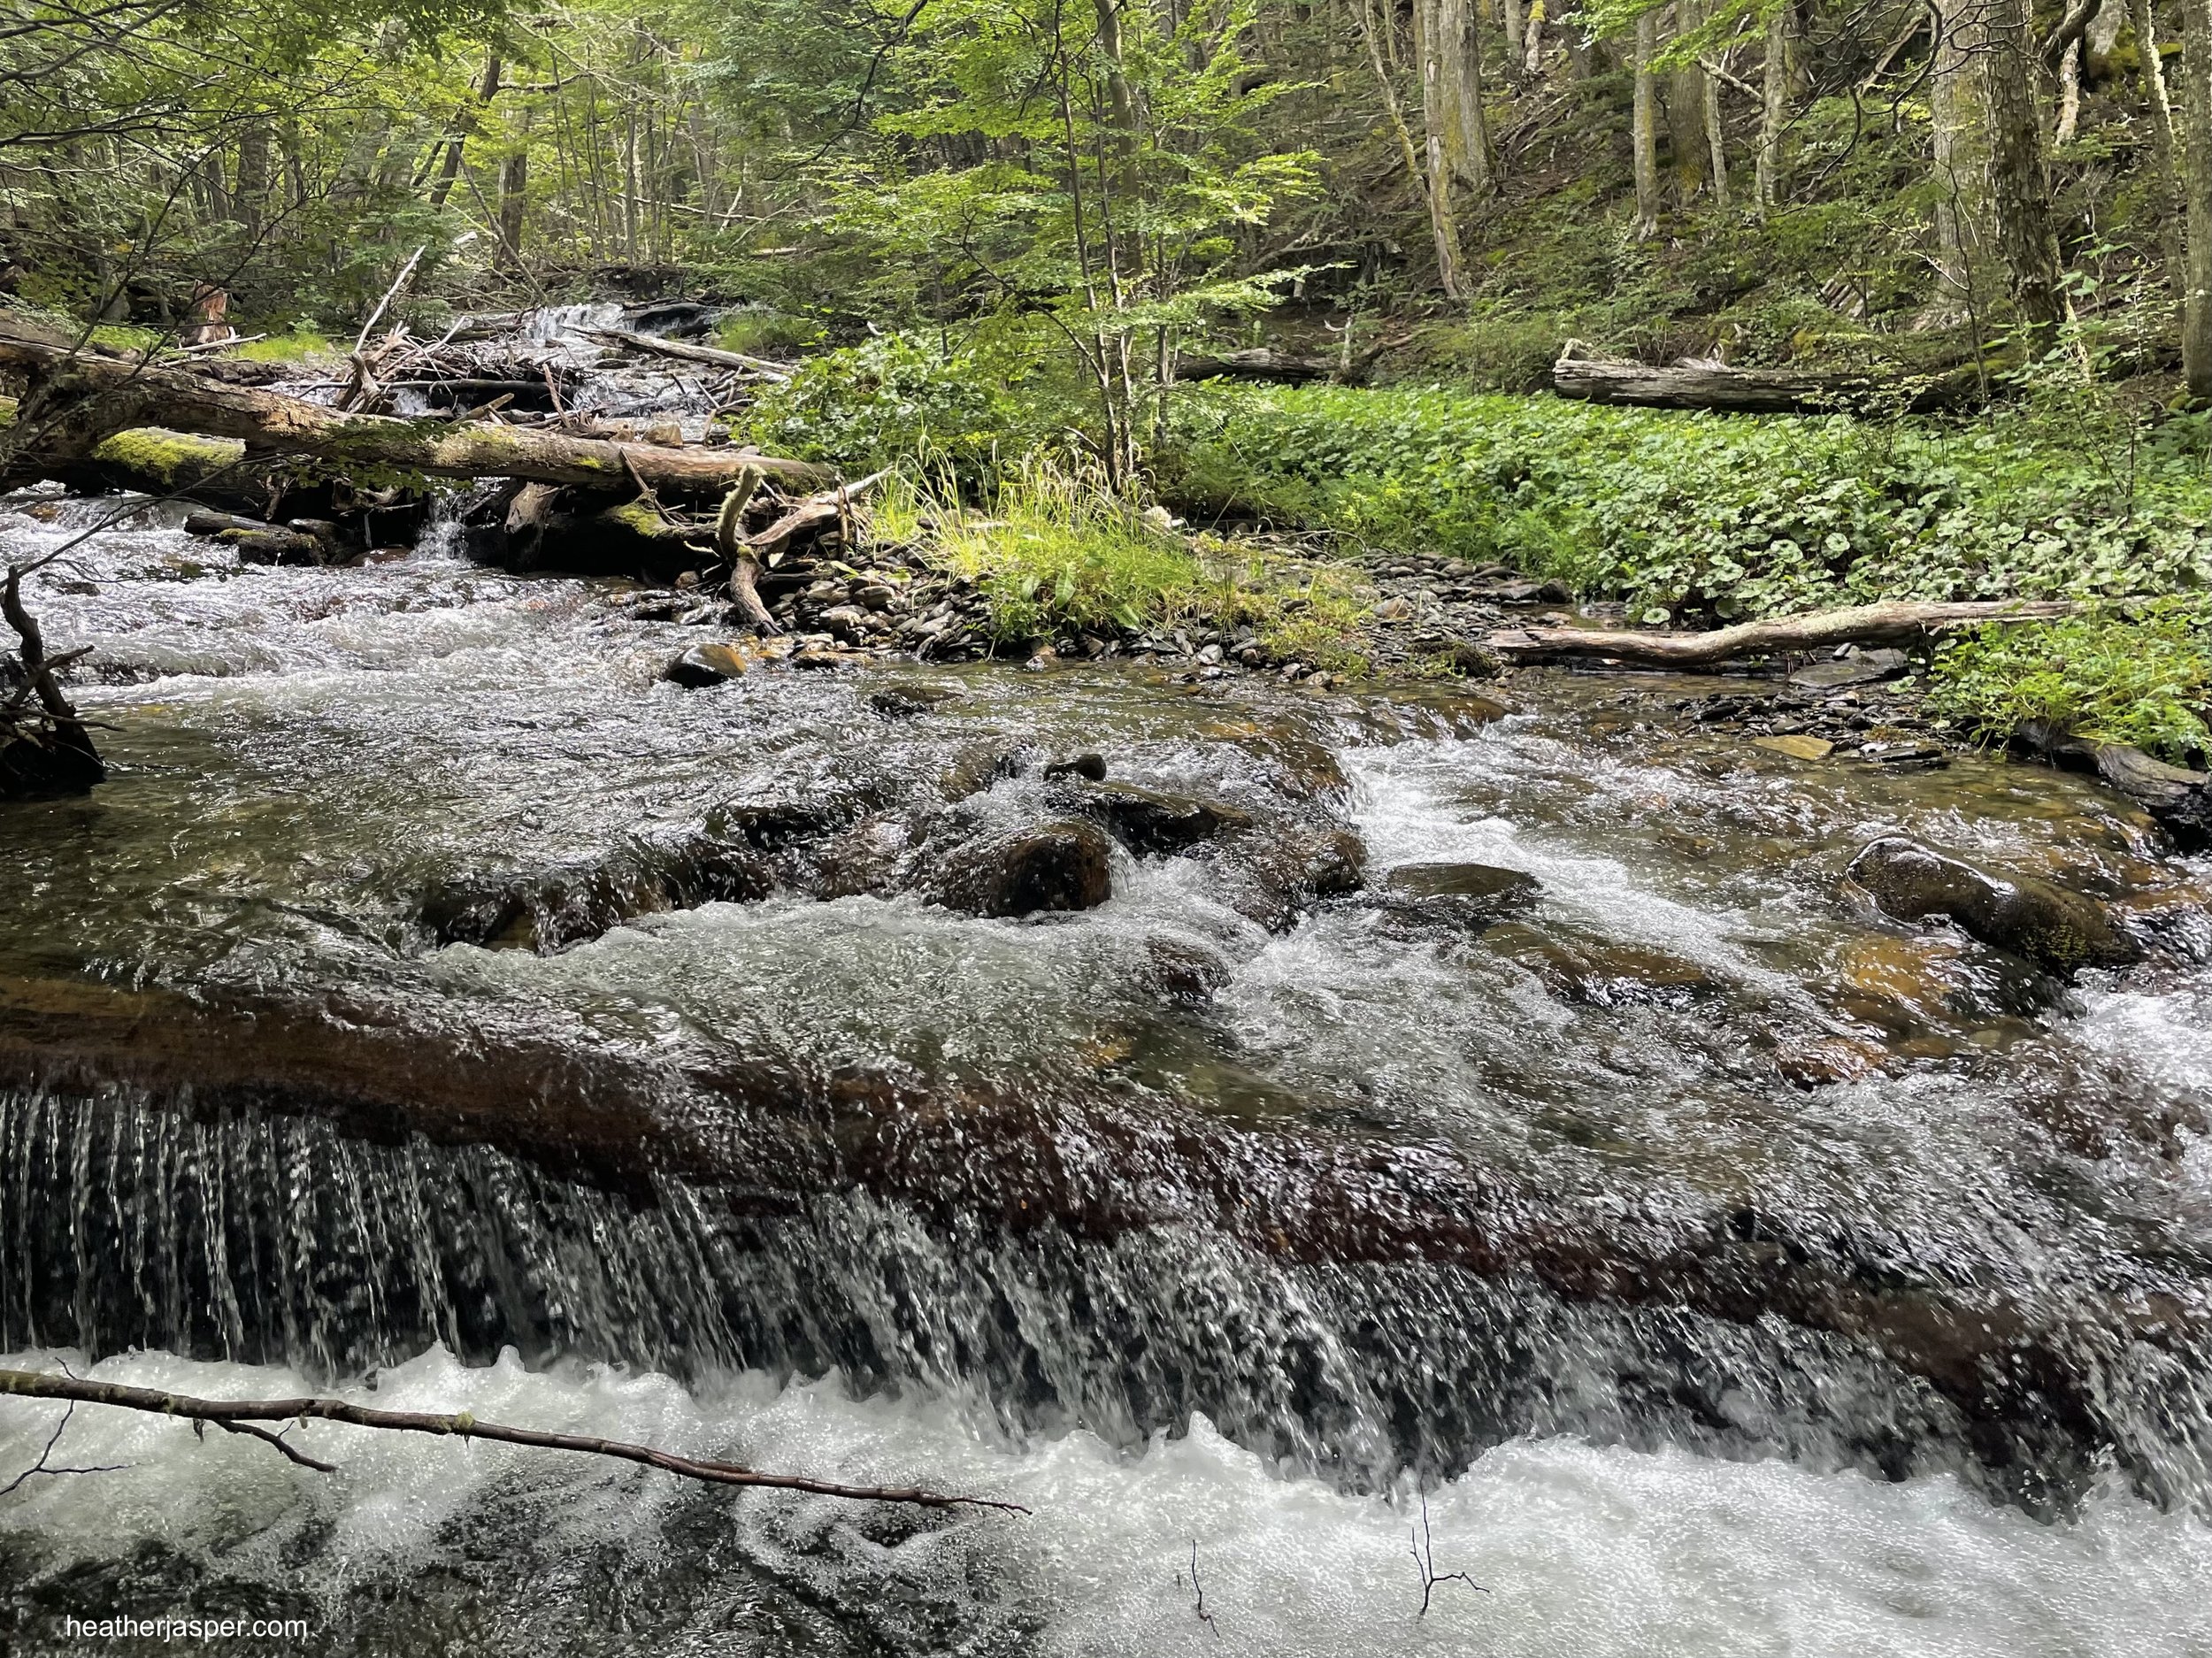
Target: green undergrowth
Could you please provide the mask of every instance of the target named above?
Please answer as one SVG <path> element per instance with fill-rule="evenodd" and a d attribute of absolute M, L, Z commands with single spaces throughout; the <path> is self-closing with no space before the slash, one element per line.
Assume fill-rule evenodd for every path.
<path fill-rule="evenodd" d="M 343 351 L 319 330 L 303 326 L 242 345 L 227 354 L 242 360 L 289 364 Z"/>
<path fill-rule="evenodd" d="M 880 540 L 919 545 L 934 563 L 973 584 L 987 601 L 994 635 L 1010 644 L 1082 633 L 1137 635 L 1188 626 L 1249 630 L 1271 656 L 1342 672 L 1365 672 L 1356 633 L 1371 611 L 1355 572 L 1233 545 L 1217 537 L 1179 533 L 1162 515 L 1116 499 L 1091 470 L 1032 453 L 972 502 L 949 468 L 910 465 L 887 483 L 872 510 L 874 533 Z"/>
<path fill-rule="evenodd" d="M 1943 646 L 1937 654 L 1930 689 L 1931 709 L 1992 733 L 2005 733 L 2028 720 L 2046 720 L 2090 739 L 2132 744 L 2175 763 L 2201 763 L 2212 743 L 2206 716 L 2212 704 L 2212 603 L 2193 596 L 2102 609 L 2053 623 L 1984 627 Z"/>
<path fill-rule="evenodd" d="M 2176 418 L 2147 427 L 2081 404 L 2030 407 L 1969 422 L 1807 416 L 1756 418 L 1606 407 L 1563 400 L 1413 388 L 1371 390 L 1325 387 L 1189 389 L 1176 401 L 1162 487 L 1189 512 L 1336 532 L 1352 550 L 1441 552 L 1563 580 L 1583 595 L 1625 600 L 1646 622 L 1748 616 L 1884 598 L 2119 597 L 2154 595 L 2212 584 L 2212 487 L 2203 419 Z"/>

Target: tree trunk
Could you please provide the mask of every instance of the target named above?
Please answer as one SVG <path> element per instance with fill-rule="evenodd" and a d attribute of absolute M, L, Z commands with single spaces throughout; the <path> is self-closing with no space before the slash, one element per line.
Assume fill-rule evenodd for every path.
<path fill-rule="evenodd" d="M 1725 136 L 1720 98 L 1720 82 L 1718 77 L 1709 74 L 1702 77 L 1703 123 L 1709 147 L 1713 205 L 1717 211 L 1727 213 L 1731 202 Z"/>
<path fill-rule="evenodd" d="M 2060 278 L 2060 257 L 2051 213 L 2051 193 L 2032 75 L 2036 58 L 2026 0 L 1989 0 L 1990 36 L 1985 63 L 1990 129 L 1990 173 L 2000 252 L 2007 269 L 2012 296 L 2035 351 L 2047 350 L 2067 311 Z M 2188 7 L 2201 9 L 2212 0 L 2185 0 Z"/>
<path fill-rule="evenodd" d="M 2177 169 L 2177 146 L 2172 113 L 2158 47 L 2154 0 L 2131 0 L 2140 71 L 2144 79 L 2147 111 L 2152 142 L 2152 161 L 2145 180 L 2147 208 L 2158 226 L 2162 254 L 2170 288 L 2177 306 L 2183 301 L 2185 285 L 2185 249 L 2181 230 Z"/>
<path fill-rule="evenodd" d="M 437 180 L 429 199 L 432 209 L 443 209 L 461 173 L 466 140 L 477 128 L 479 122 L 478 109 L 490 104 L 498 95 L 503 63 L 495 51 L 488 51 L 473 106 L 465 106 L 456 116 Z"/>
<path fill-rule="evenodd" d="M 1670 138 L 1671 157 L 1678 199 L 1686 204 L 1703 186 L 1709 150 L 1705 120 L 1707 76 L 1694 58 L 1670 72 L 1664 103 Z M 1677 37 L 1697 27 L 1700 13 L 1694 0 L 1676 0 L 1672 36 Z"/>
<path fill-rule="evenodd" d="M 1975 0 L 1930 0 L 1935 29 L 1930 97 L 1932 167 L 1937 195 L 1933 215 L 1939 284 L 1945 295 L 1972 306 L 1974 262 L 1984 242 L 1980 155 L 1982 130 L 1979 73 L 1982 40 L 1981 19 Z"/>
<path fill-rule="evenodd" d="M 1763 222 L 1779 203 L 1783 184 L 1782 146 L 1787 114 L 1787 60 L 1789 22 L 1788 6 L 1778 7 L 1767 22 L 1763 73 L 1761 122 L 1755 165 L 1755 206 L 1758 217 Z"/>
<path fill-rule="evenodd" d="M 1445 0 L 1414 0 L 1415 58 L 1420 67 L 1425 146 L 1425 183 L 1439 262 L 1440 283 L 1448 296 L 1459 297 L 1457 230 L 1452 203 L 1454 169 L 1452 152 L 1458 143 L 1456 112 L 1448 105 L 1440 14 Z"/>
<path fill-rule="evenodd" d="M 2183 0 L 2184 28 L 2183 77 L 2183 180 L 2185 195 L 2186 236 L 2182 335 L 2185 376 L 2191 395 L 2200 401 L 2212 399 L 2212 0 Z"/>
<path fill-rule="evenodd" d="M 501 261 L 511 269 L 519 270 L 522 265 L 523 238 L 527 209 L 529 180 L 529 112 L 525 111 L 513 150 L 501 161 L 497 216 L 497 232 Z"/>
<path fill-rule="evenodd" d="M 1636 22 L 1632 138 L 1638 237 L 1647 240 L 1656 233 L 1660 208 L 1658 168 L 1656 154 L 1656 81 L 1650 65 L 1658 46 L 1656 10 L 1647 10 L 1640 16 Z"/>
<path fill-rule="evenodd" d="M 1486 195 L 1495 184 L 1484 99 L 1483 51 L 1477 21 L 1466 0 L 1440 0 L 1439 21 L 1445 45 L 1444 55 L 1448 98 L 1459 133 L 1455 163 L 1458 176 L 1471 189 Z"/>
<path fill-rule="evenodd" d="M 1522 58 L 1521 72 L 1525 78 L 1532 81 L 1540 77 L 1542 69 L 1543 29 L 1547 18 L 1544 0 L 1535 0 L 1530 8 L 1526 22 L 1525 48 Z"/>
<path fill-rule="evenodd" d="M 239 140 L 234 206 L 238 221 L 250 232 L 258 234 L 265 221 L 271 183 L 271 145 L 269 129 L 257 122 L 249 126 Z"/>
<path fill-rule="evenodd" d="M 1509 75 L 1517 73 L 1525 51 L 1526 31 L 1522 0 L 1500 0 L 1501 18 Z"/>

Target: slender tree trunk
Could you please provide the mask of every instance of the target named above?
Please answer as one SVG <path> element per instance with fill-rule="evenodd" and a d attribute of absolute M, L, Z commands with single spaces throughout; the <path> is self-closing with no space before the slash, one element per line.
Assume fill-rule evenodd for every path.
<path fill-rule="evenodd" d="M 1703 105 L 1703 123 L 1709 147 L 1713 205 L 1718 212 L 1726 213 L 1732 205 L 1724 128 L 1720 99 L 1720 82 L 1717 77 L 1709 74 L 1702 77 Z"/>
<path fill-rule="evenodd" d="M 514 149 L 503 159 L 500 170 L 497 226 L 500 255 L 503 263 L 518 271 L 522 267 L 523 237 L 528 202 L 530 113 L 527 110 L 522 115 Z"/>
<path fill-rule="evenodd" d="M 1452 194 L 1455 171 L 1454 152 L 1461 137 L 1456 112 L 1448 99 L 1441 14 L 1448 0 L 1415 0 L 1415 60 L 1420 68 L 1423 101 L 1426 187 L 1438 253 L 1440 285 L 1450 297 L 1459 297 L 1459 249 Z"/>
<path fill-rule="evenodd" d="M 2058 70 L 2060 98 L 2059 111 L 2054 135 L 2054 145 L 2063 145 L 2071 142 L 2076 134 L 2080 107 L 2083 42 L 2078 37 L 2066 46 Z"/>
<path fill-rule="evenodd" d="M 1500 0 L 1501 19 L 1504 39 L 1505 54 L 1509 75 L 1517 73 L 1525 54 L 1526 30 L 1522 0 Z"/>
<path fill-rule="evenodd" d="M 1787 60 L 1790 21 L 1788 6 L 1778 6 L 1766 23 L 1762 83 L 1762 111 L 1755 164 L 1755 208 L 1763 222 L 1779 203 L 1784 185 L 1783 142 L 1787 116 L 1788 86 Z"/>
<path fill-rule="evenodd" d="M 1646 240 L 1656 234 L 1660 206 L 1660 192 L 1656 148 L 1656 81 L 1650 66 L 1658 47 L 1658 23 L 1655 9 L 1644 12 L 1636 22 L 1632 139 L 1638 237 Z"/>
<path fill-rule="evenodd" d="M 2172 112 L 2158 48 L 2154 0 L 2131 0 L 2140 68 L 2143 76 L 2153 153 L 2151 167 L 2146 180 L 2147 207 L 2159 226 L 2162 261 L 2176 304 L 2184 298 L 2185 251 L 2181 231 L 2177 170 L 2177 147 Z"/>
<path fill-rule="evenodd" d="M 1982 128 L 1979 72 L 1983 35 L 1976 0 L 1930 0 L 1932 27 L 1936 31 L 1931 74 L 1932 158 L 1936 196 L 1933 216 L 1939 288 L 1950 298 L 1971 303 L 1975 260 L 1985 242 L 1981 156 Z"/>
<path fill-rule="evenodd" d="M 1528 80 L 1540 79 L 1542 70 L 1543 28 L 1547 19 L 1545 0 L 1534 0 L 1529 10 L 1525 29 L 1525 41 L 1522 61 L 1522 73 Z"/>
<path fill-rule="evenodd" d="M 1990 48 L 1985 58 L 1990 131 L 1990 173 L 2000 252 L 2007 267 L 2013 300 L 2038 349 L 2047 349 L 2051 335 L 2065 314 L 2056 237 L 2051 214 L 2050 187 L 2032 77 L 2036 45 L 2031 28 L 2027 0 L 1989 0 Z M 2186 0 L 2189 6 L 2202 8 L 2208 0 Z"/>
<path fill-rule="evenodd" d="M 237 219 L 250 230 L 257 233 L 264 224 L 271 186 L 271 135 L 268 128 L 257 122 L 246 128 L 239 142 L 234 203 Z"/>
<path fill-rule="evenodd" d="M 491 104 L 498 93 L 502 73 L 502 60 L 495 50 L 487 53 L 485 68 L 476 91 L 476 107 L 465 107 L 455 117 L 454 130 L 447 143 L 440 173 L 429 202 L 433 210 L 444 208 L 461 173 L 466 139 L 476 130 L 479 123 L 478 110 Z"/>
<path fill-rule="evenodd" d="M 1694 59 L 1670 72 L 1664 103 L 1669 130 L 1671 164 L 1678 198 L 1686 203 L 1697 194 L 1704 180 L 1709 149 L 1704 117 L 1707 75 Z M 1682 35 L 1696 27 L 1701 17 L 1695 0 L 1677 0 L 1671 37 Z"/>
<path fill-rule="evenodd" d="M 2182 336 L 2185 376 L 2193 398 L 2212 401 L 2212 0 L 2182 0 L 2184 22 L 2183 80 L 2183 179 L 2185 196 L 2186 240 Z"/>
<path fill-rule="evenodd" d="M 1457 178 L 1476 192 L 1486 194 L 1494 188 L 1494 178 L 1484 102 L 1483 65 L 1480 35 L 1467 0 L 1439 0 L 1438 23 L 1441 43 L 1440 56 L 1444 73 L 1447 102 L 1457 134 L 1452 159 Z"/>

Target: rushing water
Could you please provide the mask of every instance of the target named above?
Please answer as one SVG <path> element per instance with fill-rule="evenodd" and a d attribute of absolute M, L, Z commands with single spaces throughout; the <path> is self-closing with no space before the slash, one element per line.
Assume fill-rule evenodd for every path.
<path fill-rule="evenodd" d="M 2209 1651 L 2195 1608 L 2212 1585 L 2212 1159 L 2202 879 L 2087 785 L 1977 760 L 1901 778 L 1647 729 L 1581 682 L 1542 687 L 1513 715 L 1452 689 L 1384 698 L 1161 683 L 1131 670 L 766 672 L 699 693 L 657 679 L 690 630 L 605 585 L 504 577 L 434 552 L 352 571 L 254 569 L 153 520 L 103 533 L 34 593 L 57 647 L 94 642 L 113 779 L 89 801 L 0 808 L 0 1349 L 206 1394 L 342 1388 L 379 1400 L 640 1439 L 846 1478 L 922 1481 L 1016 1499 L 1036 1514 L 929 1518 L 757 1493 L 737 1499 L 539 1455 L 311 1430 L 334 1477 L 175 1424 L 80 1409 L 61 1455 L 126 1470 L 30 1481 L 0 1507 L 0 1630 L 36 1651 L 65 1616 L 220 1607 L 312 1620 L 318 1650 L 428 1650 L 503 1637 L 533 1650 L 1031 1651 L 1964 1652 Z M 1855 848 L 1890 831 L 2098 893 L 2159 947 L 2145 967 L 2062 988 L 1964 939 L 1883 923 L 1840 880 Z M 1179 856 L 1113 850 L 1111 901 L 1082 913 L 985 920 L 932 902 L 934 860 L 1067 810 L 1042 761 L 1101 751 L 1115 779 L 1211 800 L 1254 825 Z M 1525 872 L 1534 894 L 1475 913 L 1389 900 L 1391 868 L 1450 861 Z M 1276 878 L 1348 825 L 1366 849 L 1364 894 Z M 37 1458 L 59 1408 L 0 1406 L 0 1485 Z M 91 503 L 13 503 L 0 529 L 26 550 L 59 541 Z M 1425 1491 L 1440 1583 L 1426 1616 L 1406 1533 Z"/>

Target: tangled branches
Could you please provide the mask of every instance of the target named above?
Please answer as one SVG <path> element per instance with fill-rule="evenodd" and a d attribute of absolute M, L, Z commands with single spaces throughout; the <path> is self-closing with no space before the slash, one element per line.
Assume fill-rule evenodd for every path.
<path fill-rule="evenodd" d="M 105 768 L 81 718 L 60 687 L 56 671 L 88 653 L 88 646 L 49 657 L 41 628 L 22 601 L 22 580 L 54 557 L 9 566 L 0 589 L 0 614 L 18 635 L 18 650 L 0 655 L 0 799 L 35 798 L 85 793 L 106 778 Z"/>

